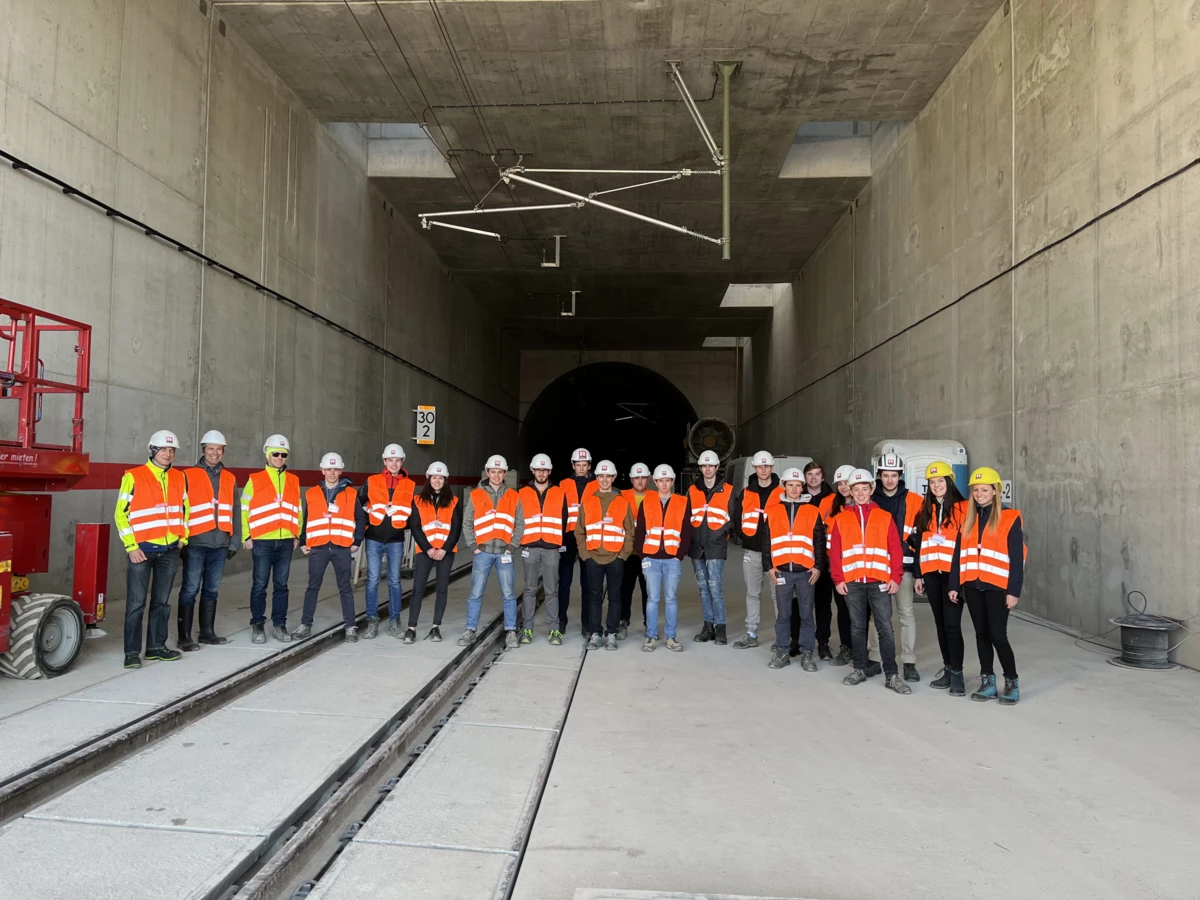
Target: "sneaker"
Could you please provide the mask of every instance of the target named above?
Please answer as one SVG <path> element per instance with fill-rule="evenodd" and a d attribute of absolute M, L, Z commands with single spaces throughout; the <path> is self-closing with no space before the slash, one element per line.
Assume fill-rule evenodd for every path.
<path fill-rule="evenodd" d="M 618 649 L 618 639 L 616 633 L 608 633 L 605 643 L 605 649 L 609 651 L 614 651 Z"/>
<path fill-rule="evenodd" d="M 416 629 L 410 626 L 405 632 L 401 641 L 405 644 L 413 644 L 416 640 Z"/>
<path fill-rule="evenodd" d="M 882 674 L 882 666 L 880 662 L 872 660 L 868 660 L 866 667 L 862 670 L 868 678 Z"/>
<path fill-rule="evenodd" d="M 372 640 L 377 638 L 379 632 L 380 620 L 378 617 L 368 617 L 366 627 L 362 636 L 363 639 Z"/>
<path fill-rule="evenodd" d="M 841 646 L 837 655 L 830 661 L 830 665 L 839 667 L 851 664 L 853 660 L 853 653 L 851 647 Z"/>
<path fill-rule="evenodd" d="M 398 618 L 390 618 L 387 630 L 388 635 L 397 638 L 401 638 L 403 634 L 403 630 Z"/>
<path fill-rule="evenodd" d="M 907 682 L 920 682 L 920 675 L 915 664 L 911 663 L 905 663 L 903 666 L 903 679 Z"/>
<path fill-rule="evenodd" d="M 1020 697 L 1019 688 L 1019 678 L 1004 678 L 1004 687 L 999 694 L 999 705 L 1014 705 L 1019 702 Z"/>
<path fill-rule="evenodd" d="M 960 697 L 965 696 L 965 684 L 962 670 L 950 670 L 950 678 L 949 695 Z"/>
<path fill-rule="evenodd" d="M 866 681 L 868 676 L 865 674 L 864 670 L 854 669 L 843 679 L 843 684 L 854 686 L 860 684 Z"/>
<path fill-rule="evenodd" d="M 645 652 L 652 652 L 656 649 L 657 643 L 657 639 L 653 637 L 647 637 L 643 645 L 642 650 Z"/>
<path fill-rule="evenodd" d="M 618 631 L 616 635 L 617 639 L 622 641 L 627 639 L 628 635 L 628 622 L 620 622 Z"/>
<path fill-rule="evenodd" d="M 476 632 L 470 629 L 466 629 L 457 641 L 457 645 L 465 647 L 470 646 L 476 641 Z"/>
<path fill-rule="evenodd" d="M 811 651 L 807 651 L 800 654 L 800 665 L 803 671 L 808 672 L 816 672 L 818 668 Z"/>
<path fill-rule="evenodd" d="M 292 633 L 292 638 L 295 640 L 302 640 L 311 636 L 312 632 L 312 628 L 311 624 L 306 625 L 302 623 Z"/>
<path fill-rule="evenodd" d="M 176 661 L 182 658 L 182 654 L 178 651 L 169 649 L 170 648 L 163 648 L 147 649 L 145 655 L 146 660 L 167 661 Z"/>
<path fill-rule="evenodd" d="M 745 649 L 758 647 L 759 643 L 756 635 L 747 632 L 742 638 L 734 642 L 732 646 L 736 649 Z"/>
<path fill-rule="evenodd" d="M 521 631 L 519 642 L 521 644 L 531 644 L 533 640 L 533 631 L 530 629 L 525 629 Z"/>
<path fill-rule="evenodd" d="M 285 625 L 275 625 L 273 628 L 273 637 L 278 642 L 289 642 L 292 640 L 292 636 L 287 630 Z"/>
<path fill-rule="evenodd" d="M 124 655 L 124 669 L 139 669 L 142 667 L 142 663 L 140 655 L 136 653 L 133 653 Z"/>
<path fill-rule="evenodd" d="M 561 646 L 563 637 L 561 631 L 557 630 L 552 630 L 549 634 L 549 644 L 555 646 Z"/>
<path fill-rule="evenodd" d="M 515 650 L 518 646 L 518 639 L 516 631 L 507 631 L 505 635 L 505 650 Z"/>
<path fill-rule="evenodd" d="M 818 658 L 821 660 L 832 660 L 833 656 L 828 644 L 820 644 L 818 647 Z"/>
<path fill-rule="evenodd" d="M 791 665 L 791 660 L 787 652 L 783 651 L 777 649 L 773 654 L 768 664 L 769 668 L 778 669 Z"/>
<path fill-rule="evenodd" d="M 943 690 L 947 690 L 951 685 L 951 673 L 950 668 L 946 667 L 940 670 L 936 678 L 931 681 L 929 686 L 934 689 Z"/>
<path fill-rule="evenodd" d="M 355 643 L 359 640 L 357 628 L 356 626 L 347 626 L 344 630 L 344 639 L 345 643 Z"/>
<path fill-rule="evenodd" d="M 995 675 L 981 675 L 980 685 L 978 690 L 971 694 L 971 699 L 983 702 L 998 698 Z"/>
<path fill-rule="evenodd" d="M 912 690 L 901 677 L 898 673 L 888 676 L 885 683 L 885 687 L 899 694 L 911 694 Z"/>
<path fill-rule="evenodd" d="M 435 642 L 442 642 L 443 640 L 439 625 L 433 625 L 430 630 L 425 639 Z"/>
<path fill-rule="evenodd" d="M 677 641 L 675 637 L 669 637 L 666 642 L 667 649 L 673 652 L 682 652 L 684 648 L 682 644 Z"/>
<path fill-rule="evenodd" d="M 587 642 L 586 649 L 591 650 L 599 650 L 603 645 L 603 639 L 599 633 L 593 633 Z"/>
<path fill-rule="evenodd" d="M 265 631 L 264 625 L 261 623 L 256 624 L 252 624 L 252 643 L 258 644 L 262 644 L 266 642 Z"/>

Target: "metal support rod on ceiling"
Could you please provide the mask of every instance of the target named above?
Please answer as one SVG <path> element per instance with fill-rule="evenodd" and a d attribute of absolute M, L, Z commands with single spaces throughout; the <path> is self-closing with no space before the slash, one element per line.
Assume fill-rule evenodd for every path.
<path fill-rule="evenodd" d="M 473 215 L 495 213 L 523 212 L 539 210 L 577 208 L 582 205 L 578 203 L 564 203 L 562 204 L 530 205 L 526 206 L 483 208 L 426 213 L 418 214 L 421 220 L 452 216 Z"/>
<path fill-rule="evenodd" d="M 501 176 L 506 180 L 511 180 L 554 193 L 629 217 L 679 233 L 694 236 L 706 241 L 718 244 L 722 243 L 721 239 L 711 237 L 684 227 L 660 220 L 589 197 L 584 196 L 555 186 L 545 184 L 526 177 L 511 169 L 501 171 Z M 441 224 L 434 222 L 430 224 Z"/>
<path fill-rule="evenodd" d="M 633 175 L 676 175 L 685 177 L 690 175 L 703 174 L 719 175 L 723 172 L 720 168 L 712 170 L 687 168 L 672 170 L 616 169 L 582 169 L 560 168 L 537 168 L 521 167 L 525 173 L 552 174 L 610 174 Z"/>
<path fill-rule="evenodd" d="M 730 79 L 740 66 L 740 61 L 723 60 L 715 63 L 722 80 L 723 143 L 722 158 L 722 260 L 731 260 L 731 175 L 730 170 L 731 158 L 730 119 Z"/>
<path fill-rule="evenodd" d="M 673 176 L 635 184 L 622 186 L 605 190 L 592 192 L 588 196 L 593 197 L 616 192 L 625 191 L 667 182 L 679 180 L 682 176 L 677 175 Z"/>
<path fill-rule="evenodd" d="M 494 232 L 462 226 L 436 220 L 422 219 L 422 225 L 427 230 L 432 226 L 436 226 L 495 238 L 498 241 L 502 240 L 501 235 Z"/>
<path fill-rule="evenodd" d="M 676 84 L 685 105 L 698 128 L 715 164 L 719 167 L 723 166 L 722 154 L 718 146 L 694 101 L 679 70 L 680 63 L 676 61 L 668 61 L 672 77 Z"/>

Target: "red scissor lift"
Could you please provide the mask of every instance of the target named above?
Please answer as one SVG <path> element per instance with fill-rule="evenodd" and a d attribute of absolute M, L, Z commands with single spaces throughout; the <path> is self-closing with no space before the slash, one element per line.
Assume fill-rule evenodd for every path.
<path fill-rule="evenodd" d="M 88 455 L 83 452 L 84 423 L 83 412 L 84 396 L 90 389 L 90 326 L 0 298 L 0 400 L 16 401 L 16 439 L 0 439 L 0 674 L 24 678 L 52 677 L 66 671 L 79 655 L 87 627 L 104 619 L 108 560 L 109 525 L 105 524 L 77 524 L 75 531 L 75 561 L 72 596 L 29 592 L 29 574 L 50 572 L 51 492 L 67 491 L 89 473 Z M 37 431 L 46 395 L 72 395 L 74 407 L 69 445 L 38 442 Z M 44 378 L 43 339 L 47 350 L 73 347 L 75 372 L 74 382 Z M 0 420 L 11 435 L 11 404 L 0 404 Z"/>

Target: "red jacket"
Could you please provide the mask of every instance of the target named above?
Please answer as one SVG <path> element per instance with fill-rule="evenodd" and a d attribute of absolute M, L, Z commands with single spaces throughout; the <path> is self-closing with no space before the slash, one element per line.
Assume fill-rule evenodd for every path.
<path fill-rule="evenodd" d="M 893 581 L 899 584 L 903 577 L 903 554 L 899 534 L 893 522 L 888 534 L 888 551 Z M 842 568 L 842 551 L 840 530 L 833 527 L 829 555 L 830 573 L 835 584 L 842 584 L 845 580 Z M 865 532 L 865 520 L 872 509 L 879 508 L 873 501 L 862 506 L 856 505 L 844 507 L 843 512 L 851 510 L 858 513 Z"/>

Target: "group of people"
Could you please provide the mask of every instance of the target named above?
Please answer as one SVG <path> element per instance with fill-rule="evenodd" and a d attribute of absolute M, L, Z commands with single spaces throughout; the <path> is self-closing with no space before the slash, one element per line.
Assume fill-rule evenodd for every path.
<path fill-rule="evenodd" d="M 634 587 L 641 584 L 646 653 L 659 646 L 659 605 L 665 607 L 664 645 L 675 653 L 684 649 L 678 638 L 678 592 L 684 559 L 691 559 L 705 621 L 693 641 L 728 644 L 723 574 L 732 537 L 742 544 L 747 626 L 735 649 L 758 647 L 762 587 L 770 578 L 775 600 L 775 639 L 769 667 L 780 669 L 797 657 L 803 671 L 816 671 L 819 660 L 852 668 L 843 682 L 855 686 L 882 672 L 887 688 L 905 695 L 918 680 L 914 593 L 930 599 L 943 665 L 931 686 L 964 697 L 962 610 L 965 604 L 974 624 L 982 678 L 973 700 L 1019 701 L 1019 683 L 1007 630 L 1008 613 L 1018 603 L 1023 579 L 1024 545 L 1020 512 L 1001 507 L 999 474 L 992 468 L 977 468 L 969 478 L 970 499 L 963 499 L 948 462 L 930 464 L 924 497 L 905 488 L 903 459 L 888 453 L 874 461 L 874 472 L 842 465 L 829 488 L 819 463 L 774 474 L 775 457 L 763 450 L 753 456 L 754 473 L 740 490 L 725 481 L 715 452 L 700 454 L 698 478 L 679 494 L 671 465 L 633 465 L 629 489 L 618 491 L 616 466 L 580 447 L 571 454 L 571 474 L 554 484 L 552 463 L 544 453 L 533 456 L 528 484 L 510 488 L 505 457 L 489 457 L 480 484 L 460 500 L 449 487 L 446 464 L 432 462 L 419 489 L 403 468 L 404 451 L 395 443 L 383 449 L 383 469 L 357 488 L 343 477 L 343 460 L 334 452 L 321 458 L 322 482 L 302 493 L 297 475 L 287 471 L 288 440 L 273 434 L 263 446 L 267 464 L 240 488 L 223 466 L 224 436 L 207 432 L 198 465 L 181 471 L 173 467 L 178 438 L 165 430 L 150 438 L 148 463 L 125 473 L 114 518 L 128 555 L 125 666 L 140 667 L 143 614 L 149 600 L 146 659 L 175 660 L 182 654 L 166 646 L 173 579 L 184 559 L 177 620 L 180 651 L 228 642 L 214 631 L 217 592 L 226 562 L 241 545 L 252 552 L 251 640 L 266 642 L 266 588 L 272 586 L 271 633 L 280 642 L 309 637 L 323 574 L 332 564 L 340 595 L 346 641 L 358 641 L 351 577 L 351 556 L 365 543 L 367 560 L 365 640 L 379 634 L 378 588 L 387 556 L 389 635 L 414 643 L 426 586 L 435 577 L 434 616 L 427 639 L 440 641 L 451 567 L 461 544 L 473 554 L 466 627 L 457 643 L 468 647 L 477 640 L 483 593 L 494 569 L 502 595 L 505 645 L 508 650 L 533 641 L 538 587 L 545 591 L 544 620 L 550 645 L 562 644 L 576 563 L 581 585 L 580 626 L 589 649 L 616 650 L 629 633 Z M 309 580 L 299 627 L 287 631 L 289 566 L 297 547 L 309 558 Z M 415 544 L 414 581 L 406 627 L 401 626 L 400 572 L 406 531 Z M 525 584 L 519 610 L 515 591 L 515 559 L 520 554 Z M 901 623 L 898 661 L 892 624 L 893 605 Z M 998 687 L 992 665 L 998 654 L 1005 681 Z M 198 639 L 191 638 L 197 596 L 200 605 Z M 840 647 L 830 648 L 835 608 Z"/>

